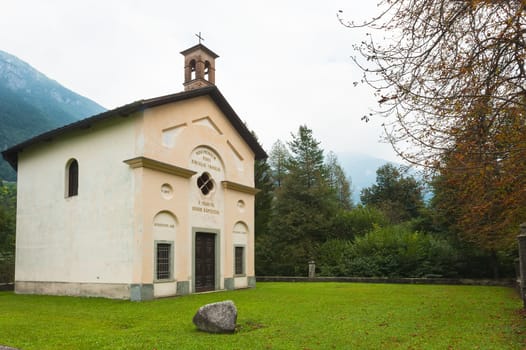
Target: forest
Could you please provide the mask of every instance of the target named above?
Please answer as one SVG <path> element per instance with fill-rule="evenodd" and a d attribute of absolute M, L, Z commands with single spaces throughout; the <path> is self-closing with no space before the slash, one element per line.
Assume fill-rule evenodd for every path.
<path fill-rule="evenodd" d="M 288 142 L 276 141 L 269 153 L 269 158 L 256 164 L 256 187 L 262 190 L 256 197 L 256 274 L 260 276 L 306 276 L 309 261 L 314 260 L 317 266 L 317 274 L 324 276 L 398 277 L 450 277 L 497 278 L 513 276 L 516 251 L 513 236 L 497 245 L 491 238 L 482 234 L 476 237 L 465 236 L 451 212 L 457 210 L 452 187 L 444 186 L 443 177 L 438 176 L 426 183 L 400 168 L 388 163 L 376 170 L 376 184 L 362 190 L 360 194 L 361 203 L 351 203 L 352 180 L 348 178 L 331 151 L 326 154 L 307 126 L 301 126 Z M 425 189 L 432 193 L 429 200 L 424 200 Z"/>

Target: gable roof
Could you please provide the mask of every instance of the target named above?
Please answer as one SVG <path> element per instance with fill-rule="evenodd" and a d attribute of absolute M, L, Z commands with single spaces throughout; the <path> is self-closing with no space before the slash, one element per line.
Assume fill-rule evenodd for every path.
<path fill-rule="evenodd" d="M 202 44 L 198 44 L 190 48 L 180 52 L 182 55 L 186 55 L 189 53 L 198 49 L 200 49 L 206 52 L 211 56 L 214 58 L 218 58 L 219 56 L 211 50 Z"/>
<path fill-rule="evenodd" d="M 202 96 L 209 95 L 228 119 L 243 139 L 249 146 L 254 153 L 257 160 L 267 158 L 267 155 L 257 140 L 248 129 L 235 112 L 216 86 L 210 86 L 202 88 L 159 97 L 137 101 L 93 116 L 44 133 L 22 142 L 2 152 L 3 157 L 16 171 L 18 160 L 18 153 L 27 147 L 62 136 L 70 131 L 89 128 L 94 123 L 115 117 L 127 117 L 133 113 L 157 106 Z"/>

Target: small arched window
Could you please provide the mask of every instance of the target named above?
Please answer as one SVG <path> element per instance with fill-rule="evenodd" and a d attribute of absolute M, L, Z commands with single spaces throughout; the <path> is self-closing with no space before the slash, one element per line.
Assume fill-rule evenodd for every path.
<path fill-rule="evenodd" d="M 191 74 L 190 79 L 192 80 L 196 79 L 196 62 L 195 60 L 191 60 L 190 63 Z"/>
<path fill-rule="evenodd" d="M 71 159 L 68 163 L 66 170 L 66 197 L 78 196 L 78 184 L 79 168 L 78 163 L 76 159 Z"/>
<path fill-rule="evenodd" d="M 207 80 L 210 80 L 209 76 L 210 68 L 211 66 L 209 61 L 206 61 L 205 64 L 204 78 Z"/>

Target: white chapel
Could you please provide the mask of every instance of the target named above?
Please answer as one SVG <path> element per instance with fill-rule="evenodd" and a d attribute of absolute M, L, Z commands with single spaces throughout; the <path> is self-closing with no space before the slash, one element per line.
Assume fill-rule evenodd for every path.
<path fill-rule="evenodd" d="M 254 160 L 266 158 L 265 152 L 215 85 L 215 60 L 218 56 L 201 43 L 184 51 L 184 92 L 135 102 L 42 134 L 4 151 L 3 156 L 18 172 L 15 293 L 90 296 L 127 299 L 135 301 L 207 291 L 255 287 L 254 258 L 254 197 L 258 191 L 254 186 Z"/>

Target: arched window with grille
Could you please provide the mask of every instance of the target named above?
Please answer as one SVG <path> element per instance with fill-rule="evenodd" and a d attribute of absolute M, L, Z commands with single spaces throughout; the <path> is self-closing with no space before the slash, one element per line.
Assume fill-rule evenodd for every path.
<path fill-rule="evenodd" d="M 234 277 L 246 276 L 246 252 L 248 241 L 247 234 L 248 236 L 248 227 L 244 222 L 240 221 L 235 224 L 233 231 L 234 253 Z"/>

